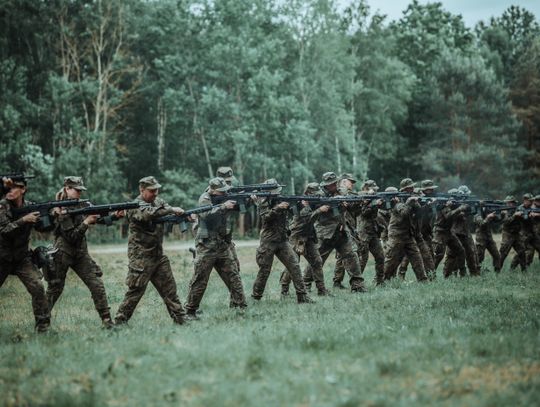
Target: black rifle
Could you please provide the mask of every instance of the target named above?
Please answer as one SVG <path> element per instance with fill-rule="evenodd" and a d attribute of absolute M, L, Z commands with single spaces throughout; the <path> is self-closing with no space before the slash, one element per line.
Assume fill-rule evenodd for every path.
<path fill-rule="evenodd" d="M 23 173 L 8 173 L 6 174 L 0 174 L 0 196 L 3 196 L 10 190 L 4 186 L 4 179 L 10 179 L 15 182 L 19 181 L 25 181 L 29 179 L 35 178 L 35 176 L 33 175 L 26 175 Z"/>
<path fill-rule="evenodd" d="M 187 227 L 188 217 L 191 215 L 207 212 L 212 210 L 221 206 L 221 203 L 216 205 L 206 205 L 191 209 L 186 211 L 181 215 L 172 214 L 163 216 L 158 218 L 153 221 L 153 223 L 158 224 L 166 223 L 173 224 L 179 224 L 181 232 L 183 233 L 187 231 Z"/>
<path fill-rule="evenodd" d="M 210 195 L 211 200 L 212 204 L 220 204 L 225 202 L 229 200 L 235 201 L 237 204 L 241 213 L 245 213 L 250 200 L 252 195 L 263 198 L 267 198 L 276 197 L 280 195 L 276 193 L 266 192 L 259 192 L 255 191 L 250 193 L 238 193 L 219 195 Z"/>
<path fill-rule="evenodd" d="M 285 187 L 285 185 L 281 185 L 276 183 L 277 184 L 254 184 L 234 186 L 230 188 L 227 192 L 230 194 L 235 193 L 240 193 L 244 192 L 244 193 L 260 191 L 270 191 L 281 187 Z"/>
<path fill-rule="evenodd" d="M 119 219 L 116 215 L 111 215 L 111 212 L 126 210 L 137 209 L 143 205 L 139 202 L 125 202 L 121 203 L 117 203 L 97 205 L 92 205 L 82 208 L 75 209 L 67 211 L 67 214 L 71 216 L 84 215 L 82 216 L 94 215 L 98 215 L 102 216 L 98 219 L 98 224 L 103 224 L 107 226 L 112 226 L 113 222 Z"/>
<path fill-rule="evenodd" d="M 77 206 L 82 204 L 88 202 L 88 200 L 73 199 L 66 200 L 52 201 L 27 205 L 20 208 L 13 208 L 12 211 L 13 215 L 17 218 L 20 218 L 30 213 L 39 212 L 40 220 L 39 222 L 40 224 L 39 228 L 45 229 L 45 230 L 49 229 L 52 225 L 50 210 L 54 208 L 68 207 Z"/>

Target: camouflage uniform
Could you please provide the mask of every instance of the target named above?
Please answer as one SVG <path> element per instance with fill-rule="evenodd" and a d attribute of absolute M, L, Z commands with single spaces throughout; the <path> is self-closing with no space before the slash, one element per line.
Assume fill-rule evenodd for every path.
<path fill-rule="evenodd" d="M 453 254 L 454 258 L 459 258 L 464 259 L 465 251 L 460 241 L 452 230 L 454 220 L 463 212 L 468 210 L 468 206 L 462 205 L 457 208 L 452 209 L 451 206 L 446 205 L 438 209 L 434 225 L 434 235 L 433 240 L 435 269 L 436 269 L 444 257 L 447 247 Z M 448 278 L 458 270 L 452 268 L 456 265 L 447 255 L 443 268 L 443 277 Z"/>
<path fill-rule="evenodd" d="M 280 208 L 267 198 L 256 201 L 261 222 L 260 243 L 256 253 L 256 259 L 259 269 L 253 288 L 252 297 L 258 301 L 262 298 L 271 269 L 274 257 L 275 256 L 280 260 L 287 269 L 291 276 L 296 291 L 298 302 L 313 302 L 307 295 L 298 259 L 298 257 L 288 239 L 288 228 L 287 209 Z M 273 178 L 266 181 L 266 183 L 278 183 Z"/>
<path fill-rule="evenodd" d="M 137 305 L 144 294 L 149 282 L 153 284 L 166 305 L 169 314 L 175 323 L 183 323 L 184 310 L 178 297 L 176 283 L 171 270 L 169 259 L 164 255 L 162 246 L 164 230 L 162 224 L 153 224 L 153 220 L 162 216 L 174 213 L 173 209 L 160 198 L 156 198 L 153 203 L 148 203 L 143 200 L 141 194 L 134 200 L 145 205 L 138 209 L 127 211 L 126 217 L 129 224 L 128 255 L 129 261 L 129 269 L 126 281 L 128 290 L 115 318 L 115 324 L 121 324 L 127 322 L 131 317 Z M 145 177 L 138 182 L 142 188 L 156 189 L 161 187 L 153 177 Z"/>
<path fill-rule="evenodd" d="M 58 215 L 55 231 L 55 246 L 58 250 L 54 256 L 54 275 L 45 276 L 48 280 L 47 297 L 51 311 L 64 288 L 67 272 L 70 266 L 89 289 L 96 309 L 101 318 L 107 325 L 111 323 L 111 316 L 103 281 L 101 277 L 103 273 L 100 268 L 90 256 L 88 252 L 86 237 L 88 225 L 84 223 L 84 216 L 80 215 L 73 217 L 69 215 Z M 65 177 L 64 186 L 82 190 L 86 190 L 80 177 Z"/>
<path fill-rule="evenodd" d="M 452 227 L 452 231 L 459 240 L 464 250 L 467 267 L 471 275 L 479 275 L 480 272 L 474 239 L 473 238 L 469 226 L 472 222 L 472 216 L 470 208 L 468 208 L 455 217 Z M 457 255 L 450 247 L 448 254 L 448 261 L 453 263 L 453 269 L 458 269 L 462 276 L 466 275 L 465 264 L 459 250 Z"/>
<path fill-rule="evenodd" d="M 247 306 L 241 279 L 237 269 L 237 264 L 231 249 L 231 241 L 229 216 L 230 212 L 223 204 L 219 207 L 199 215 L 199 226 L 197 232 L 196 243 L 197 254 L 194 264 L 194 274 L 190 284 L 186 308 L 188 314 L 195 314 L 199 306 L 207 286 L 211 271 L 214 267 L 221 278 L 229 289 L 231 296 L 230 307 L 239 307 L 243 308 Z M 230 188 L 222 177 L 210 180 L 210 190 L 220 191 L 224 192 Z M 211 192 L 203 194 L 199 200 L 199 206 L 211 205 Z"/>
<path fill-rule="evenodd" d="M 520 236 L 525 249 L 526 263 L 529 267 L 532 262 L 534 255 L 535 249 L 533 244 L 534 240 L 534 236 L 533 217 L 527 217 L 522 220 L 522 227 L 520 232 Z M 531 207 L 533 197 L 532 194 L 525 194 L 523 197 L 524 203 L 518 207 L 521 209 L 525 209 Z M 519 263 L 519 257 L 516 255 L 514 255 L 512 260 L 511 267 L 512 269 L 516 268 Z M 527 206 L 525 203 L 526 201 L 531 201 Z"/>
<path fill-rule="evenodd" d="M 302 208 L 298 214 L 294 216 L 290 226 L 290 241 L 293 246 L 294 250 L 299 256 L 303 256 L 311 267 L 313 271 L 313 275 L 319 295 L 327 295 L 328 292 L 325 286 L 323 272 L 322 268 L 323 262 L 318 250 L 317 237 L 314 224 L 321 214 L 320 209 L 313 210 L 310 206 Z M 285 270 L 282 274 L 280 280 L 282 287 L 282 294 L 287 295 L 291 278 L 289 271 Z M 309 183 L 304 194 L 309 195 L 320 191 L 318 183 Z"/>
<path fill-rule="evenodd" d="M 534 259 L 535 252 L 537 252 L 540 258 L 540 214 L 536 213 L 531 213 L 530 215 L 532 220 L 533 228 L 533 239 L 531 245 L 534 249 L 530 258 L 531 264 Z M 534 196 L 534 202 L 532 208 L 536 209 L 540 208 L 540 195 Z"/>
<path fill-rule="evenodd" d="M 359 256 L 361 271 L 363 273 L 367 264 L 369 253 L 371 253 L 375 261 L 375 282 L 381 285 L 384 281 L 384 253 L 379 236 L 379 208 L 372 202 L 364 204 L 361 208 L 358 220 L 358 225 L 357 229 L 360 242 L 359 249 Z"/>
<path fill-rule="evenodd" d="M 31 260 L 31 253 L 29 249 L 29 242 L 33 224 L 22 222 L 22 219 L 14 219 L 12 212 L 13 206 L 10 201 L 4 199 L 0 201 L 0 287 L 2 286 L 8 275 L 12 274 L 18 277 L 26 288 L 32 298 L 32 307 L 35 318 L 36 328 L 39 331 L 46 331 L 50 324 L 50 314 L 44 287 L 42 282 L 42 278 L 38 270 Z"/>
<path fill-rule="evenodd" d="M 518 258 L 518 262 L 523 272 L 527 268 L 525 255 L 526 257 L 525 247 L 521 238 L 520 232 L 522 227 L 523 217 L 518 215 L 517 211 L 512 214 L 507 211 L 501 212 L 502 224 L 502 240 L 500 248 L 500 266 L 502 267 L 507 256 L 512 248 L 516 251 Z M 510 196 L 505 198 L 505 203 L 518 203 L 513 197 Z M 513 267 L 511 266 L 511 270 L 515 269 L 517 265 Z"/>
<path fill-rule="evenodd" d="M 500 254 L 492 234 L 492 226 L 494 222 L 494 218 L 488 218 L 479 213 L 480 214 L 475 215 L 474 220 L 476 227 L 476 248 L 479 265 L 484 262 L 486 248 L 492 257 L 493 268 L 495 272 L 500 272 Z"/>
<path fill-rule="evenodd" d="M 315 225 L 318 240 L 320 241 L 319 251 L 324 265 L 331 252 L 335 249 L 342 261 L 345 269 L 350 274 L 350 282 L 351 291 L 356 292 L 365 292 L 364 281 L 361 273 L 359 260 L 356 251 L 356 247 L 352 239 L 350 229 L 343 212 L 336 214 L 332 210 L 321 214 L 318 221 Z M 339 191 L 332 192 L 326 187 L 339 182 L 337 177 L 333 172 L 323 173 L 323 180 L 321 184 L 323 190 L 322 194 L 327 197 L 337 196 Z M 305 273 L 305 280 L 309 282 L 313 281 L 313 270 L 308 266 Z"/>

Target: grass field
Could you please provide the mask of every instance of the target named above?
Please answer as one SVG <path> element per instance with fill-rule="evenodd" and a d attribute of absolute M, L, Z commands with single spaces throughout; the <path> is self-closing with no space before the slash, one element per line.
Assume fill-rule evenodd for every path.
<path fill-rule="evenodd" d="M 540 404 L 540 267 L 537 261 L 527 274 L 505 270 L 500 276 L 487 272 L 482 277 L 444 280 L 421 285 L 414 282 L 411 270 L 405 282 L 395 281 L 385 288 L 372 287 L 373 270 L 371 260 L 366 275 L 369 293 L 359 295 L 340 290 L 333 298 L 318 298 L 315 305 L 296 305 L 294 296 L 281 301 L 278 280 L 281 265 L 276 265 L 263 300 L 256 304 L 249 298 L 249 306 L 245 314 L 228 309 L 228 293 L 215 272 L 203 302 L 201 320 L 182 326 L 173 325 L 156 291 L 150 287 L 127 328 L 112 332 L 102 330 L 88 291 L 71 271 L 63 295 L 54 310 L 51 333 L 40 336 L 34 334 L 29 296 L 16 278 L 10 277 L 0 290 L 0 405 L 5 406 L 230 406 L 249 405 L 348 406 L 438 405 L 447 406 L 532 406 Z M 127 264 L 125 255 L 95 255 L 103 269 L 112 311 L 116 311 L 125 291 L 124 281 Z M 184 250 L 170 254 L 181 298 L 185 299 L 192 266 L 190 254 Z M 241 248 L 239 252 L 246 295 L 250 293 L 256 270 L 253 248 Z M 331 284 L 332 262 L 325 267 L 327 282 Z"/>

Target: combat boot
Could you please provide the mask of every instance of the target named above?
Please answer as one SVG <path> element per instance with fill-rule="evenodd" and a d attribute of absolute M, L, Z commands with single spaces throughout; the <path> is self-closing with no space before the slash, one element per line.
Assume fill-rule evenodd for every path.
<path fill-rule="evenodd" d="M 50 324 L 50 319 L 47 315 L 47 317 L 37 317 L 36 315 L 35 320 L 36 322 L 35 327 L 35 331 L 38 333 L 45 333 L 49 330 Z"/>
<path fill-rule="evenodd" d="M 187 312 L 183 318 L 183 321 L 195 321 L 200 320 L 199 316 L 197 315 L 196 311 L 187 311 Z"/>
<path fill-rule="evenodd" d="M 114 328 L 115 325 L 111 317 L 104 317 L 106 318 L 102 318 L 102 327 L 105 329 L 109 330 L 113 328 Z"/>
<path fill-rule="evenodd" d="M 340 282 L 334 282 L 333 287 L 339 289 L 343 290 L 347 288 Z"/>
<path fill-rule="evenodd" d="M 289 285 L 282 285 L 281 288 L 281 296 L 283 296 L 285 297 L 289 295 Z"/>
<path fill-rule="evenodd" d="M 315 303 L 315 301 L 310 298 L 307 294 L 297 294 L 297 302 L 300 303 Z"/>

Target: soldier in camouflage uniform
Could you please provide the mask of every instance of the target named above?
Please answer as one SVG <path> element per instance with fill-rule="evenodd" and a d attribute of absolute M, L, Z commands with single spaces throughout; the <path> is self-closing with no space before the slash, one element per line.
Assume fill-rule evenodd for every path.
<path fill-rule="evenodd" d="M 236 202 L 228 200 L 215 209 L 200 214 L 196 240 L 196 247 L 197 253 L 194 265 L 194 274 L 190 284 L 186 308 L 188 318 L 194 318 L 207 286 L 211 271 L 214 267 L 230 291 L 231 297 L 230 307 L 236 307 L 243 308 L 247 307 L 241 279 L 237 269 L 236 260 L 231 250 L 233 246 L 231 241 L 229 215 L 235 208 Z M 211 197 L 225 194 L 231 188 L 223 178 L 217 177 L 209 180 L 209 191 L 204 193 L 199 200 L 199 206 L 212 205 Z"/>
<path fill-rule="evenodd" d="M 320 242 L 319 251 L 324 264 L 332 251 L 336 250 L 350 276 L 350 284 L 352 292 L 365 292 L 364 281 L 360 269 L 360 264 L 354 243 L 351 236 L 351 231 L 346 219 L 343 211 L 336 215 L 332 210 L 321 214 L 318 221 L 315 225 L 317 233 L 317 237 Z M 322 190 L 322 195 L 326 197 L 339 196 L 338 185 L 338 178 L 334 172 L 328 172 L 323 175 L 321 184 Z M 306 281 L 313 281 L 313 275 L 310 266 L 306 269 L 305 278 Z M 347 212 L 347 207 L 343 209 Z"/>
<path fill-rule="evenodd" d="M 526 263 L 528 267 L 532 263 L 532 259 L 534 255 L 535 249 L 532 244 L 534 239 L 533 223 L 533 219 L 530 215 L 529 217 L 524 217 L 522 221 L 522 226 L 520 234 L 522 242 L 525 248 Z M 531 193 L 527 193 L 523 195 L 523 201 L 519 208 L 522 209 L 528 209 L 532 207 L 533 201 L 533 197 Z M 519 257 L 516 255 L 514 255 L 512 260 L 511 267 L 512 269 L 516 268 L 519 263 Z"/>
<path fill-rule="evenodd" d="M 366 200 L 360 209 L 357 221 L 357 228 L 359 240 L 359 251 L 358 251 L 361 270 L 363 274 L 368 261 L 369 253 L 371 253 L 375 261 L 375 276 L 374 280 L 377 285 L 383 284 L 384 280 L 384 253 L 380 239 L 380 227 L 379 210 L 385 202 L 381 199 L 376 200 Z M 379 188 L 375 181 L 371 180 L 366 180 L 363 185 L 361 192 L 367 194 L 377 192 Z"/>
<path fill-rule="evenodd" d="M 532 212 L 528 215 L 532 218 L 533 228 L 533 239 L 531 244 L 534 250 L 530 259 L 531 263 L 534 259 L 534 255 L 536 251 L 540 259 L 540 213 Z M 533 199 L 533 203 L 532 208 L 535 209 L 540 209 L 540 195 L 536 195 Z"/>
<path fill-rule="evenodd" d="M 303 256 L 311 267 L 313 271 L 313 275 L 319 296 L 326 296 L 331 295 L 325 286 L 323 272 L 322 268 L 323 262 L 318 250 L 317 237 L 314 224 L 321 214 L 327 212 L 331 208 L 327 205 L 324 205 L 315 210 L 311 208 L 308 202 L 302 201 L 302 207 L 299 213 L 293 217 L 290 227 L 291 234 L 290 241 L 293 246 L 294 250 L 299 256 Z M 282 295 L 288 295 L 289 287 L 291 280 L 290 273 L 286 270 L 281 275 L 280 282 L 282 287 L 281 291 Z M 320 193 L 320 188 L 318 183 L 308 183 L 303 195 L 314 195 Z"/>
<path fill-rule="evenodd" d="M 309 303 L 314 302 L 307 295 L 298 259 L 298 257 L 288 239 L 288 214 L 289 204 L 285 202 L 274 201 L 269 198 L 258 198 L 252 195 L 252 199 L 258 207 L 258 212 L 261 220 L 260 243 L 256 255 L 256 261 L 259 267 L 259 270 L 254 283 L 252 296 L 256 301 L 262 298 L 271 269 L 274 257 L 275 256 L 280 260 L 287 269 L 292 279 L 296 292 L 298 303 Z M 276 179 L 270 179 L 265 181 L 266 184 L 277 184 Z M 277 194 L 282 190 L 280 186 L 277 190 L 270 191 Z"/>
<path fill-rule="evenodd" d="M 8 275 L 12 274 L 18 277 L 24 285 L 32 298 L 32 306 L 35 319 L 35 327 L 37 332 L 46 332 L 50 324 L 50 314 L 44 287 L 40 273 L 31 260 L 31 252 L 29 248 L 29 242 L 32 229 L 39 221 L 39 212 L 30 213 L 18 219 L 13 216 L 12 209 L 22 207 L 30 203 L 25 201 L 26 181 L 12 181 L 8 179 L 5 184 L 8 191 L 0 202 L 0 287 L 2 286 Z"/>
<path fill-rule="evenodd" d="M 387 249 L 388 235 L 388 225 L 390 220 L 391 214 L 390 210 L 385 208 L 383 209 L 379 209 L 378 214 L 378 224 L 381 231 L 380 236 L 384 253 L 386 253 Z M 385 189 L 385 192 L 398 192 L 398 188 L 390 186 Z"/>
<path fill-rule="evenodd" d="M 89 289 L 96 309 L 105 328 L 111 328 L 113 325 L 102 276 L 103 274 L 100 268 L 89 255 L 85 233 L 89 227 L 97 222 L 99 215 L 90 215 L 86 217 L 80 215 L 73 217 L 67 214 L 60 213 L 56 219 L 55 236 L 55 247 L 58 251 L 54 255 L 54 267 L 46 278 L 48 279 L 47 296 L 51 312 L 63 290 L 68 269 L 71 267 Z M 64 187 L 56 196 L 56 200 L 73 199 L 80 199 L 82 191 L 86 191 L 82 178 L 71 176 L 64 179 Z"/>
<path fill-rule="evenodd" d="M 137 305 L 144 294 L 149 282 L 153 284 L 166 305 L 169 314 L 175 323 L 180 324 L 184 323 L 184 310 L 178 297 L 176 283 L 171 270 L 169 259 L 164 255 L 162 246 L 164 233 L 163 224 L 154 224 L 153 220 L 162 216 L 172 214 L 180 215 L 184 213 L 183 209 L 170 206 L 158 196 L 160 185 L 153 176 L 143 177 L 139 182 L 139 190 L 140 194 L 134 201 L 145 205 L 137 209 L 127 211 L 126 215 L 129 225 L 128 256 L 129 260 L 129 269 L 126 281 L 128 290 L 115 318 L 115 324 L 124 324 L 130 319 Z"/>
<path fill-rule="evenodd" d="M 415 196 L 411 196 L 403 203 L 398 197 L 393 200 L 394 206 L 391 210 L 391 216 L 388 228 L 388 241 L 387 250 L 385 256 L 384 270 L 385 280 L 389 280 L 395 277 L 397 272 L 398 267 L 405 255 L 409 258 L 418 281 L 423 281 L 427 279 L 420 251 L 415 238 L 415 229 L 413 214 L 420 206 L 418 202 L 419 197 Z M 416 185 L 411 179 L 407 178 L 400 182 L 400 192 L 407 192 Z"/>
<path fill-rule="evenodd" d="M 502 268 L 505 260 L 512 248 L 515 250 L 518 257 L 518 263 L 520 266 L 522 271 L 525 271 L 527 267 L 526 260 L 526 253 L 520 233 L 521 231 L 523 219 L 523 212 L 516 210 L 514 211 L 505 211 L 501 212 L 502 224 L 502 239 L 500 249 L 500 267 Z M 507 206 L 517 206 L 517 200 L 512 196 L 507 196 L 504 201 Z M 514 270 L 517 266 L 512 267 L 512 264 L 510 269 Z"/>
<path fill-rule="evenodd" d="M 492 212 L 485 215 L 481 212 L 475 215 L 474 220 L 476 227 L 476 249 L 478 257 L 478 261 L 479 265 L 483 263 L 486 249 L 491 254 L 493 267 L 495 272 L 500 272 L 500 256 L 499 251 L 493 237 L 492 228 L 497 219 L 496 213 Z"/>

